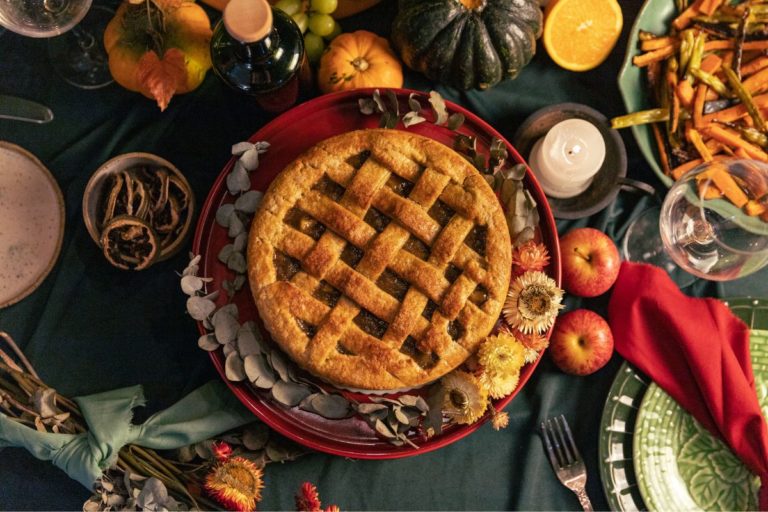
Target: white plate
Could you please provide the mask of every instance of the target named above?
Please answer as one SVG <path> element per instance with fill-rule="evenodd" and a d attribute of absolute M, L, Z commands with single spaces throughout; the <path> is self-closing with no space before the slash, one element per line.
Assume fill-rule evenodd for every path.
<path fill-rule="evenodd" d="M 16 303 L 34 291 L 49 273 L 58 257 L 64 233 L 64 203 L 62 194 L 54 178 L 45 166 L 32 154 L 20 147 L 0 140 L 0 308 Z"/>

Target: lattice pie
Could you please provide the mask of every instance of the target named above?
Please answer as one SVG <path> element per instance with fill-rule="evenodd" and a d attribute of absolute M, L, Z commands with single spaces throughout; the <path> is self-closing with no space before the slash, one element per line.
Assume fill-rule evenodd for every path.
<path fill-rule="evenodd" d="M 440 143 L 404 131 L 388 130 L 362 130 L 333 137 L 315 146 L 285 168 L 268 189 L 251 227 L 248 251 L 249 281 L 261 318 L 277 344 L 300 366 L 334 385 L 375 390 L 417 386 L 435 380 L 465 361 L 492 329 L 500 313 L 510 280 L 511 244 L 501 205 L 484 179 L 464 158 Z"/>

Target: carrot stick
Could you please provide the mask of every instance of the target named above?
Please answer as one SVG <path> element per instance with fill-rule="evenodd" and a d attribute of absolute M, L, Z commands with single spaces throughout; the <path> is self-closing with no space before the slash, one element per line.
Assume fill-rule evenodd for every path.
<path fill-rule="evenodd" d="M 764 69 L 751 75 L 750 77 L 743 81 L 743 85 L 746 90 L 751 94 L 762 92 L 768 89 L 768 69 Z"/>
<path fill-rule="evenodd" d="M 669 36 L 661 36 L 663 37 L 658 37 L 641 41 L 640 46 L 641 51 L 647 51 L 656 50 L 664 47 L 671 46 L 675 46 L 677 43 L 677 38 Z"/>
<path fill-rule="evenodd" d="M 704 84 L 698 84 L 692 108 L 693 120 L 694 128 L 702 128 L 705 124 L 703 119 L 704 105 L 709 88 Z"/>
<path fill-rule="evenodd" d="M 677 49 L 673 46 L 668 46 L 633 57 L 633 64 L 638 67 L 645 67 L 654 62 L 661 61 L 674 54 Z"/>
<path fill-rule="evenodd" d="M 687 108 L 690 107 L 694 99 L 694 89 L 691 84 L 690 80 L 685 79 L 680 81 L 675 89 L 677 98 L 679 99 L 681 104 Z M 678 75 L 674 74 L 675 78 Z"/>
<path fill-rule="evenodd" d="M 764 162 L 768 162 L 768 155 L 758 147 L 742 139 L 739 134 L 721 126 L 716 124 L 711 124 L 702 129 L 704 134 L 734 148 L 742 148 L 750 158 L 760 160 Z"/>
<path fill-rule="evenodd" d="M 666 148 L 659 125 L 658 123 L 652 123 L 651 125 L 654 138 L 657 144 L 658 151 L 661 162 L 662 169 L 665 175 L 670 175 L 671 173 L 669 162 L 669 158 L 667 153 Z"/>
<path fill-rule="evenodd" d="M 701 13 L 705 14 L 708 16 L 712 16 L 717 9 L 722 3 L 722 0 L 705 0 L 699 9 Z"/>
<path fill-rule="evenodd" d="M 686 135 L 693 145 L 701 157 L 702 161 L 708 162 L 712 161 L 713 157 L 709 150 L 705 144 L 699 132 L 696 129 L 692 128 L 686 131 Z"/>
<path fill-rule="evenodd" d="M 718 72 L 723 62 L 723 60 L 716 54 L 710 52 L 702 61 L 700 67 L 701 70 L 710 74 L 714 74 Z"/>
<path fill-rule="evenodd" d="M 767 67 L 768 67 L 768 56 L 761 56 L 751 60 L 740 68 L 742 77 L 745 78 Z"/>
<path fill-rule="evenodd" d="M 732 176 L 722 169 L 718 169 L 712 176 L 712 180 L 714 183 L 733 204 L 740 208 L 747 204 L 749 199 L 743 191 L 734 180 Z"/>
<path fill-rule="evenodd" d="M 704 162 L 702 159 L 694 159 L 680 165 L 672 170 L 671 173 L 672 177 L 676 180 L 680 179 L 685 173 L 699 165 Z"/>
<path fill-rule="evenodd" d="M 679 31 L 683 30 L 691 23 L 692 19 L 700 13 L 700 9 L 705 0 L 696 0 L 685 10 L 676 18 L 673 20 L 672 25 Z"/>
<path fill-rule="evenodd" d="M 709 52 L 721 50 L 731 50 L 735 48 L 735 44 L 734 41 L 728 40 L 713 40 L 705 42 L 704 46 L 704 51 Z M 742 47 L 744 51 L 759 50 L 764 50 L 768 49 L 768 40 L 757 40 L 755 41 L 748 41 L 744 43 Z"/>
<path fill-rule="evenodd" d="M 742 103 L 719 111 L 704 115 L 702 121 L 706 124 L 716 121 L 725 122 L 732 122 L 749 115 L 746 108 Z M 768 94 L 762 94 L 753 97 L 753 102 L 759 109 L 768 109 Z"/>

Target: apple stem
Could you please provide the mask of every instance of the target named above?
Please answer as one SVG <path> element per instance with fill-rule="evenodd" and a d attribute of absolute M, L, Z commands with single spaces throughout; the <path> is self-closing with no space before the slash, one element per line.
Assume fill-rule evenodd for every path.
<path fill-rule="evenodd" d="M 585 254 L 578 248 L 574 248 L 574 251 L 581 257 L 587 261 L 591 261 L 591 257 L 587 254 Z"/>

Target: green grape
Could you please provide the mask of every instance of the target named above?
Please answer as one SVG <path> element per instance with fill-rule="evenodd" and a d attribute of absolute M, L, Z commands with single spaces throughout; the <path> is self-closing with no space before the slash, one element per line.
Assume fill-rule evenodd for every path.
<path fill-rule="evenodd" d="M 308 25 L 308 17 L 306 13 L 301 12 L 296 14 L 292 15 L 293 20 L 295 21 L 299 28 L 302 33 L 306 32 Z"/>
<path fill-rule="evenodd" d="M 310 5 L 311 10 L 316 12 L 324 14 L 329 14 L 333 13 L 336 9 L 338 4 L 337 0 L 311 0 Z"/>
<path fill-rule="evenodd" d="M 338 21 L 335 21 L 333 29 L 331 33 L 327 36 L 325 36 L 325 39 L 329 40 L 329 41 L 333 39 L 337 36 L 342 33 L 342 28 Z"/>
<path fill-rule="evenodd" d="M 305 48 L 307 57 L 312 64 L 318 63 L 325 47 L 325 44 L 323 38 L 311 32 L 307 32 L 304 37 Z"/>
<path fill-rule="evenodd" d="M 309 15 L 309 30 L 319 36 L 324 37 L 330 35 L 334 28 L 335 20 L 330 15 L 317 13 Z"/>
<path fill-rule="evenodd" d="M 279 0 L 274 6 L 289 15 L 292 16 L 299 12 L 301 8 L 302 4 L 301 0 Z"/>

